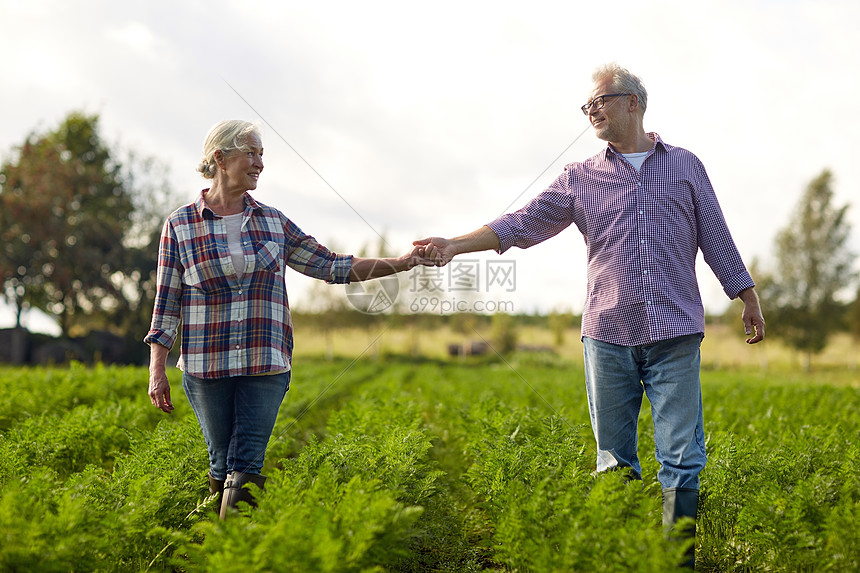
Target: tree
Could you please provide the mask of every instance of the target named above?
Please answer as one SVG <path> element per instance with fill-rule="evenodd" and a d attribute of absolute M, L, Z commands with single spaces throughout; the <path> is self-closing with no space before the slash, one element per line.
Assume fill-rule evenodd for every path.
<path fill-rule="evenodd" d="M 516 349 L 517 341 L 517 327 L 514 317 L 505 313 L 497 312 L 492 315 L 492 338 L 495 351 L 502 355 L 508 355 Z"/>
<path fill-rule="evenodd" d="M 760 284 L 762 295 L 767 306 L 771 332 L 784 339 L 791 347 L 806 353 L 806 364 L 808 369 L 812 355 L 824 349 L 831 334 L 840 328 L 844 307 L 836 297 L 843 289 L 850 288 L 857 274 L 852 270 L 855 256 L 849 249 L 850 223 L 847 218 L 848 204 L 838 207 L 833 206 L 832 173 L 825 169 L 820 175 L 811 181 L 798 204 L 787 226 L 779 232 L 776 238 L 777 271 Z"/>
<path fill-rule="evenodd" d="M 560 347 L 564 344 L 566 331 L 573 326 L 577 326 L 577 318 L 569 310 L 564 311 L 552 310 L 548 316 L 547 323 L 553 335 L 555 346 Z"/>
<path fill-rule="evenodd" d="M 148 295 L 142 285 L 154 281 L 155 255 L 150 247 L 154 236 L 154 207 L 164 204 L 156 200 L 155 186 L 148 183 L 139 187 L 147 192 L 135 194 L 137 184 L 133 173 L 114 158 L 99 134 L 98 116 L 73 112 L 53 131 L 30 134 L 11 159 L 0 166 L 0 275 L 6 300 L 16 307 L 19 327 L 21 313 L 28 308 L 38 308 L 55 317 L 64 335 L 68 335 L 73 325 L 100 315 L 105 323 L 117 324 L 112 319 L 140 305 Z M 135 165 L 153 167 L 151 161 Z"/>
<path fill-rule="evenodd" d="M 854 300 L 850 305 L 847 312 L 848 330 L 854 339 L 860 341 L 860 287 L 858 287 Z"/>
<path fill-rule="evenodd" d="M 182 201 L 168 184 L 168 168 L 152 157 L 140 157 L 130 151 L 123 156 L 121 179 L 133 205 L 129 226 L 125 231 L 123 239 L 124 256 L 121 267 L 115 270 L 111 276 L 111 280 L 118 293 L 113 307 L 100 310 L 94 315 L 101 318 L 103 325 L 113 325 L 113 328 L 133 339 L 139 348 L 148 356 L 148 349 L 139 342 L 149 329 L 156 292 L 158 248 L 162 228 L 167 217 Z"/>

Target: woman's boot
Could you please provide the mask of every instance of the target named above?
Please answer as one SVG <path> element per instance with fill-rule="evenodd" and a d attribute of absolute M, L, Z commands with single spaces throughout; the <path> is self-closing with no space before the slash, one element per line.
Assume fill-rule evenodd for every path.
<path fill-rule="evenodd" d="M 215 507 L 220 508 L 222 500 L 224 487 L 224 480 L 218 480 L 212 477 L 210 472 L 210 474 L 208 474 L 209 488 L 210 495 L 218 495 L 215 499 Z"/>
<path fill-rule="evenodd" d="M 223 497 L 221 504 L 220 515 L 220 519 L 225 519 L 229 511 L 236 508 L 237 503 L 241 501 L 247 503 L 252 506 L 256 506 L 253 494 L 247 486 L 250 482 L 262 490 L 267 477 L 257 474 L 253 474 L 237 471 L 228 473 L 224 484 Z"/>

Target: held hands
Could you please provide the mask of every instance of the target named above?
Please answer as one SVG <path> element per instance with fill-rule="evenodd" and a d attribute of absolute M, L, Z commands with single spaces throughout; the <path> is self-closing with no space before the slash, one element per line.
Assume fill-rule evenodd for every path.
<path fill-rule="evenodd" d="M 427 260 L 431 261 L 430 266 L 444 266 L 450 262 L 456 254 L 453 242 L 447 239 L 440 237 L 430 237 L 412 242 L 418 249 L 423 249 L 422 256 Z"/>
<path fill-rule="evenodd" d="M 428 250 L 425 246 L 414 244 L 412 250 L 401 258 L 405 260 L 407 270 L 419 266 L 437 266 L 435 257 L 428 255 Z"/>

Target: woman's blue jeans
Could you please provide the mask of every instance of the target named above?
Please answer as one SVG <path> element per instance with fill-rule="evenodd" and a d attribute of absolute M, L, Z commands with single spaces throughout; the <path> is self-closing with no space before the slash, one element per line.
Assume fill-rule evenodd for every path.
<path fill-rule="evenodd" d="M 265 376 L 242 376 L 213 379 L 201 379 L 183 372 L 183 387 L 198 420 L 207 445 L 210 463 L 210 474 L 214 479 L 224 480 L 228 472 L 239 471 L 258 475 L 262 469 L 267 445 L 272 433 L 280 406 L 289 388 L 291 372 Z"/>
<path fill-rule="evenodd" d="M 706 464 L 700 379 L 700 348 L 702 335 L 696 334 L 634 347 L 614 345 L 589 338 L 583 338 L 586 382 L 591 422 L 597 444 L 597 472 L 619 467 L 629 467 L 641 478 L 641 468 L 637 452 L 638 436 L 638 419 L 644 391 L 651 404 L 657 459 L 661 466 L 657 476 L 662 488 L 699 488 L 699 474 Z"/>

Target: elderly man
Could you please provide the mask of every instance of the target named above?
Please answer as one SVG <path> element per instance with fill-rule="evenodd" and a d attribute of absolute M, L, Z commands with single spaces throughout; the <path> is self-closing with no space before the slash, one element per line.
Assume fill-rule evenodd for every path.
<path fill-rule="evenodd" d="M 706 323 L 694 268 L 699 249 L 731 300 L 738 297 L 745 303 L 742 318 L 750 345 L 764 339 L 765 323 L 752 280 L 736 248 L 703 165 L 692 152 L 664 143 L 656 133 L 647 133 L 642 126 L 648 95 L 639 78 L 614 63 L 594 71 L 594 88 L 582 110 L 591 122 L 597 136 L 609 143 L 603 151 L 585 161 L 568 164 L 556 181 L 522 208 L 468 234 L 451 239 L 434 237 L 415 242 L 428 247 L 427 255 L 443 265 L 459 254 L 492 249 L 502 253 L 513 246 L 527 248 L 555 236 L 574 222 L 587 244 L 587 292 L 582 321 L 586 382 L 591 421 L 597 445 L 597 472 L 623 467 L 635 480 L 642 477 L 637 451 L 637 422 L 644 392 L 650 400 L 655 429 L 656 457 L 661 466 L 657 476 L 663 489 L 663 520 L 668 532 L 681 517 L 696 518 L 700 474 L 706 463 L 700 383 L 700 346 Z M 695 535 L 695 528 L 686 528 L 682 535 Z M 686 566 L 695 564 L 692 549 Z"/>

